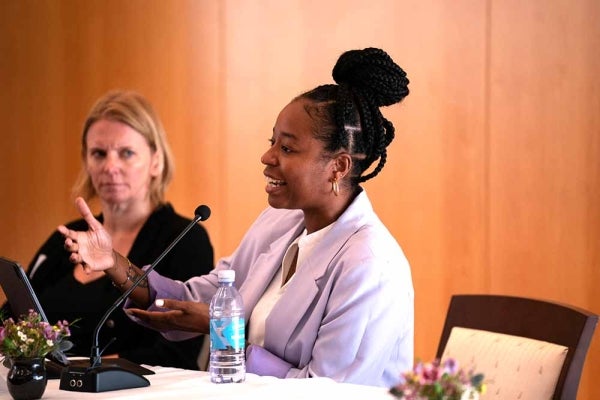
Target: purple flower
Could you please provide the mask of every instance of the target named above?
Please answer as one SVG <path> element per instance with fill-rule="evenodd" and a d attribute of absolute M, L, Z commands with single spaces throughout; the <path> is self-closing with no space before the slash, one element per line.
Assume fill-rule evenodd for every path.
<path fill-rule="evenodd" d="M 448 373 L 448 374 L 452 375 L 456 373 L 458 368 L 458 363 L 453 358 L 450 358 L 446 359 L 443 366 L 444 368 L 444 373 Z"/>
<path fill-rule="evenodd" d="M 447 359 L 443 363 L 437 359 L 430 363 L 416 362 L 412 370 L 405 372 L 400 376 L 404 379 L 401 383 L 390 389 L 390 393 L 403 400 L 415 400 L 420 399 L 437 400 L 441 399 L 458 400 L 467 391 L 473 391 L 477 393 L 482 393 L 485 389 L 483 382 L 483 375 L 479 374 L 475 380 L 472 371 L 467 372 L 459 368 L 457 360 L 451 359 Z"/>
<path fill-rule="evenodd" d="M 16 322 L 10 318 L 4 321 L 0 328 L 0 355 L 8 358 L 27 357 L 42 357 L 56 348 L 61 345 L 64 338 L 70 336 L 70 332 L 66 321 L 52 325 L 42 320 L 40 316 L 35 312 L 31 310 L 25 315 L 24 315 Z"/>

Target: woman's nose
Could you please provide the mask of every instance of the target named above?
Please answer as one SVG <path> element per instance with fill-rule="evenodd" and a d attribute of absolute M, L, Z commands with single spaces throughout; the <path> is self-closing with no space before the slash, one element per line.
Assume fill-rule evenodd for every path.
<path fill-rule="evenodd" d="M 274 146 L 271 146 L 261 157 L 261 163 L 265 165 L 272 165 L 276 164 L 276 154 L 275 156 Z"/>
<path fill-rule="evenodd" d="M 113 172 L 117 171 L 120 167 L 120 160 L 117 155 L 108 154 L 107 155 L 104 161 L 103 169 L 107 172 Z"/>

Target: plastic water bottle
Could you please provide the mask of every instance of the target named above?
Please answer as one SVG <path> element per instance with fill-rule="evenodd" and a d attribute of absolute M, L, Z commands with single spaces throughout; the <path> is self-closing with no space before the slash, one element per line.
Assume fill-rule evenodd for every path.
<path fill-rule="evenodd" d="M 241 296 L 233 284 L 235 280 L 235 270 L 220 270 L 218 274 L 219 288 L 210 303 L 209 313 L 210 317 L 210 349 L 209 370 L 212 383 L 238 383 L 244 381 L 246 372 L 245 361 L 245 323 L 243 303 Z"/>

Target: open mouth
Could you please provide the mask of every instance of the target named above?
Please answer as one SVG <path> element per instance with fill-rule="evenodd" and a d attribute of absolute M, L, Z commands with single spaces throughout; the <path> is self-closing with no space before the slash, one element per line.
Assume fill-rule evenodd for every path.
<path fill-rule="evenodd" d="M 266 181 L 268 186 L 275 187 L 279 187 L 287 184 L 286 183 L 286 182 L 282 180 L 278 180 L 268 177 L 266 177 Z"/>

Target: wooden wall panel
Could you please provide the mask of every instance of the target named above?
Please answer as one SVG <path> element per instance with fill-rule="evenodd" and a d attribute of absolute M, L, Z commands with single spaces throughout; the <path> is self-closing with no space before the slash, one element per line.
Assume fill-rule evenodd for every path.
<path fill-rule="evenodd" d="M 4 125 L 3 133 L 0 137 L 1 171 L 3 191 L 0 215 L 2 226 L 0 233 L 0 254 L 16 259 L 26 264 L 32 256 L 32 252 L 45 240 L 55 226 L 74 214 L 68 202 L 69 189 L 75 174 L 69 167 L 71 158 L 78 159 L 78 154 L 71 150 L 77 148 L 77 133 L 68 132 L 75 127 L 69 124 L 69 111 L 65 107 L 67 77 L 64 73 L 67 63 L 64 54 L 64 28 L 59 22 L 62 9 L 46 2 L 24 3 L 16 2 L 3 2 L 0 14 L 1 72 L 0 76 L 1 98 L 0 118 Z"/>
<path fill-rule="evenodd" d="M 80 133 L 84 118 L 96 99 L 111 88 L 136 89 L 151 101 L 161 117 L 176 158 L 176 175 L 168 195 L 180 213 L 191 216 L 198 203 L 219 204 L 218 176 L 206 173 L 220 164 L 219 105 L 218 7 L 211 2 L 113 1 L 40 1 L 2 2 L 2 25 L 2 120 L 6 122 L 8 135 L 2 135 L 3 182 L 12 183 L 10 196 L 4 196 L 1 208 L 3 227 L 0 238 L 0 253 L 27 264 L 35 251 L 57 225 L 77 216 L 70 195 L 70 190 L 79 169 Z M 207 223 L 218 242 L 220 224 Z"/>
<path fill-rule="evenodd" d="M 260 156 L 265 150 L 277 114 L 292 97 L 319 84 L 332 83 L 331 71 L 339 55 L 345 50 L 372 46 L 383 47 L 405 68 L 411 81 L 411 94 L 402 105 L 390 107 L 385 113 L 397 125 L 397 138 L 391 148 L 387 165 L 380 176 L 365 185 L 380 216 L 400 242 L 412 263 L 417 299 L 417 323 L 416 353 L 424 357 L 433 357 L 448 302 L 447 293 L 457 291 L 481 291 L 485 289 L 481 267 L 482 252 L 483 126 L 485 7 L 478 2 L 461 1 L 459 8 L 443 2 L 426 3 L 417 2 L 375 1 L 376 5 L 362 1 L 321 3 L 317 15 L 307 1 L 228 1 L 225 13 L 224 42 L 225 46 L 226 109 L 232 111 L 225 116 L 224 128 L 228 135 L 227 210 L 244 209 L 245 213 L 227 216 L 228 243 L 234 244 L 266 203 Z M 441 293 L 432 297 L 429 292 Z"/>
<path fill-rule="evenodd" d="M 596 293 L 599 280 L 600 208 L 600 119 L 598 115 L 600 101 L 600 3 L 593 0 L 576 2 L 558 1 L 539 1 L 529 2 L 511 1 L 493 2 L 491 10 L 490 166 L 490 257 L 491 291 L 550 299 L 582 306 L 596 312 L 600 312 L 600 296 Z M 592 386 L 592 377 L 600 376 L 600 334 L 596 334 L 586 365 L 586 373 L 582 381 L 580 398 L 597 398 L 600 392 Z"/>
<path fill-rule="evenodd" d="M 76 217 L 69 191 L 79 168 L 79 141 L 81 124 L 94 99 L 114 87 L 137 89 L 149 98 L 161 116 L 174 151 L 177 170 L 167 196 L 182 214 L 191 215 L 198 203 L 208 204 L 214 212 L 207 224 L 218 257 L 230 254 L 251 222 L 267 204 L 260 160 L 278 112 L 292 97 L 309 88 L 332 81 L 331 68 L 344 50 L 373 46 L 384 48 L 409 72 L 411 94 L 404 103 L 383 110 L 398 130 L 385 168 L 379 177 L 365 185 L 380 217 L 398 239 L 411 263 L 416 294 L 416 356 L 427 360 L 434 356 L 450 296 L 454 293 L 505 293 L 554 299 L 600 312 L 600 304 L 593 285 L 600 280 L 600 177 L 598 165 L 600 150 L 599 7 L 595 0 L 506 1 L 482 0 L 336 0 L 332 1 L 156 0 L 24 0 L 0 2 L 0 116 L 5 128 L 0 138 L 0 183 L 9 188 L 0 199 L 0 254 L 26 263 L 56 225 Z M 590 379 L 600 373 L 600 334 L 595 335 L 578 398 L 600 398 L 600 391 Z"/>

